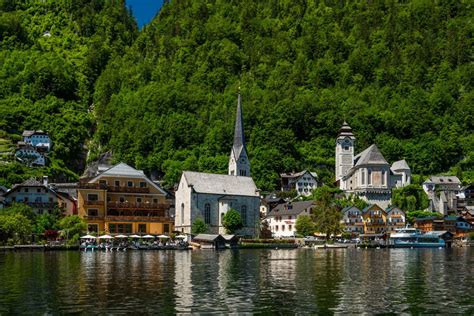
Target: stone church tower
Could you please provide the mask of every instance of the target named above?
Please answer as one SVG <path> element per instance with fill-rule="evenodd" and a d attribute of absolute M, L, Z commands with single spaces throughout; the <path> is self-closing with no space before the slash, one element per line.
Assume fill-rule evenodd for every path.
<path fill-rule="evenodd" d="M 245 143 L 242 114 L 241 103 L 241 96 L 239 92 L 238 96 L 237 111 L 236 116 L 234 136 L 233 146 L 230 154 L 228 172 L 229 175 L 242 176 L 250 177 L 250 164 L 247 153 Z"/>
<path fill-rule="evenodd" d="M 340 180 L 348 171 L 348 170 L 352 168 L 354 164 L 355 138 L 351 128 L 344 120 L 343 126 L 340 128 L 336 143 L 336 168 L 335 173 L 336 181 Z"/>

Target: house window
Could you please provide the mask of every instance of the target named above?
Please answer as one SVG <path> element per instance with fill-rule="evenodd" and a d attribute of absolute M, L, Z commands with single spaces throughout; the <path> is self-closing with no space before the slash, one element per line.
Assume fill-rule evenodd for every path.
<path fill-rule="evenodd" d="M 88 194 L 87 197 L 89 198 L 86 198 L 90 201 L 98 201 L 98 194 Z"/>
<path fill-rule="evenodd" d="M 146 233 L 146 224 L 138 224 L 138 233 Z"/>
<path fill-rule="evenodd" d="M 137 196 L 136 201 L 137 203 L 141 203 L 142 202 L 142 198 L 138 197 Z"/>
<path fill-rule="evenodd" d="M 107 181 L 105 180 L 99 180 L 99 184 L 102 185 L 107 185 Z"/>
<path fill-rule="evenodd" d="M 120 186 L 120 181 L 119 180 L 115 180 L 115 186 L 118 187 Z"/>
<path fill-rule="evenodd" d="M 180 213 L 181 217 L 181 224 L 185 223 L 184 222 L 184 203 L 182 203 L 181 206 L 181 215 Z"/>
<path fill-rule="evenodd" d="M 133 182 L 132 181 L 128 181 L 127 184 L 128 187 L 133 187 Z"/>
<path fill-rule="evenodd" d="M 120 197 L 119 200 L 122 204 L 125 200 L 124 197 Z"/>
<path fill-rule="evenodd" d="M 41 197 L 36 197 L 35 200 L 35 202 L 41 202 L 42 201 Z"/>
<path fill-rule="evenodd" d="M 205 205 L 204 216 L 205 222 L 206 224 L 210 224 L 211 222 L 211 208 L 209 203 L 206 203 Z"/>
<path fill-rule="evenodd" d="M 147 183 L 145 182 L 140 182 L 140 188 L 146 188 L 147 187 Z"/>
<path fill-rule="evenodd" d="M 24 197 L 24 202 L 28 202 L 28 197 Z"/>
<path fill-rule="evenodd" d="M 26 187 L 24 190 L 25 193 L 28 193 L 29 191 L 28 187 L 27 189 Z"/>
<path fill-rule="evenodd" d="M 285 231 L 285 225 L 282 225 L 282 231 Z"/>
<path fill-rule="evenodd" d="M 40 187 L 39 189 L 38 187 L 37 192 L 40 193 L 41 191 Z"/>
<path fill-rule="evenodd" d="M 88 209 L 87 211 L 87 215 L 93 217 L 99 216 L 98 215 L 98 209 Z"/>
<path fill-rule="evenodd" d="M 372 171 L 370 170 L 368 170 L 368 185 L 371 185 L 372 183 L 372 176 L 371 178 L 372 174 Z"/>
<path fill-rule="evenodd" d="M 292 229 L 292 225 L 289 225 L 289 229 L 291 232 Z"/>
<path fill-rule="evenodd" d="M 289 220 L 292 220 L 292 216 L 290 214 L 288 217 Z"/>
<path fill-rule="evenodd" d="M 244 170 L 240 170 L 240 176 L 246 176 L 246 171 Z"/>
<path fill-rule="evenodd" d="M 279 230 L 279 226 L 277 224 L 275 227 L 276 232 L 277 231 Z"/>
<path fill-rule="evenodd" d="M 246 205 L 242 205 L 241 207 L 241 211 L 242 221 L 243 226 L 246 226 L 247 224 L 247 207 Z"/>
<path fill-rule="evenodd" d="M 349 146 L 344 146 L 344 151 L 349 151 Z"/>
<path fill-rule="evenodd" d="M 53 198 L 51 197 L 49 197 L 49 202 L 52 203 L 53 203 Z"/>
<path fill-rule="evenodd" d="M 382 177 L 381 182 L 382 180 L 382 185 L 385 185 L 385 174 L 386 174 L 385 170 L 382 170 Z"/>
<path fill-rule="evenodd" d="M 361 184 L 364 185 L 365 185 L 365 172 L 363 169 L 361 172 Z"/>
<path fill-rule="evenodd" d="M 169 224 L 164 224 L 164 227 L 163 232 L 165 233 L 169 233 L 170 232 L 170 228 Z"/>
<path fill-rule="evenodd" d="M 153 199 L 153 203 L 157 204 L 158 203 L 158 199 Z"/>
<path fill-rule="evenodd" d="M 98 224 L 88 224 L 88 229 L 87 227 L 88 232 L 94 232 L 98 233 Z"/>

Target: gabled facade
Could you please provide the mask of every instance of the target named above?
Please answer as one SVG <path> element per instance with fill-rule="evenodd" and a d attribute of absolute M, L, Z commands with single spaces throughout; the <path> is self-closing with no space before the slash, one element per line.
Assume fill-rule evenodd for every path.
<path fill-rule="evenodd" d="M 352 194 L 357 196 L 371 204 L 378 204 L 381 208 L 386 208 L 390 205 L 391 199 L 391 192 L 393 188 L 400 187 L 410 184 L 411 180 L 411 172 L 405 160 L 401 160 L 396 162 L 391 166 L 385 159 L 375 143 L 354 157 L 355 138 L 349 125 L 345 121 L 336 140 L 336 181 L 341 189 L 347 194 Z"/>
<path fill-rule="evenodd" d="M 387 218 L 387 233 L 395 233 L 396 229 L 404 228 L 406 225 L 406 213 L 402 210 L 396 206 L 392 206 L 387 209 L 386 208 Z"/>
<path fill-rule="evenodd" d="M 176 209 L 175 224 L 176 230 L 188 234 L 192 234 L 192 223 L 199 218 L 203 219 L 208 227 L 208 233 L 215 234 L 225 234 L 226 232 L 222 223 L 224 215 L 231 209 L 237 210 L 240 213 L 244 227 L 235 233 L 238 235 L 249 236 L 258 236 L 260 220 L 259 212 L 260 202 L 260 198 L 259 193 L 251 177 L 201 173 L 188 171 L 184 171 L 181 177 L 178 189 L 175 194 L 176 200 Z"/>
<path fill-rule="evenodd" d="M 372 204 L 362 210 L 362 215 L 364 222 L 364 235 L 381 235 L 386 233 L 387 223 L 387 215 L 386 211 L 376 204 Z"/>
<path fill-rule="evenodd" d="M 169 214 L 170 206 L 166 198 L 166 192 L 149 179 L 141 170 L 137 170 L 124 163 L 120 163 L 103 172 L 91 179 L 82 179 L 78 188 L 78 203 L 79 215 L 87 220 L 89 232 L 106 232 L 112 234 L 170 234 L 173 230 L 173 221 Z"/>
<path fill-rule="evenodd" d="M 343 216 L 342 221 L 345 227 L 345 231 L 355 235 L 363 234 L 364 232 L 364 222 L 361 209 L 360 211 L 356 206 L 348 206 L 341 210 Z"/>
<path fill-rule="evenodd" d="M 288 192 L 294 190 L 296 191 L 298 196 L 307 196 L 311 195 L 312 191 L 318 187 L 317 176 L 316 172 L 310 172 L 306 170 L 296 173 L 286 173 L 280 174 L 281 182 L 281 190 L 284 192 Z"/>

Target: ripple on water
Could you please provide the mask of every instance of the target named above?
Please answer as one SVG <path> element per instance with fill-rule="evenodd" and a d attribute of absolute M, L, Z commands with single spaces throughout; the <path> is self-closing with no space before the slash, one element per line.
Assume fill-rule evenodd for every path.
<path fill-rule="evenodd" d="M 293 250 L 191 251 L 186 252 L 172 251 L 109 253 L 54 252 L 48 253 L 10 253 L 0 254 L 0 314 L 42 313 L 109 313 L 116 314 L 133 312 L 169 314 L 180 313 L 267 313 L 354 314 L 375 313 L 414 314 L 419 313 L 474 314 L 474 281 L 471 277 L 474 272 L 474 251 L 469 248 L 443 250 L 429 249 L 356 250 L 352 249 L 320 250 L 305 249 Z"/>

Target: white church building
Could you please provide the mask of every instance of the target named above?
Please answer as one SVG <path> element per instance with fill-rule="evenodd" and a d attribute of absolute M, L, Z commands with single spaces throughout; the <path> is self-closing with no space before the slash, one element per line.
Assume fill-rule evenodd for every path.
<path fill-rule="evenodd" d="M 396 161 L 391 165 L 387 162 L 377 146 L 373 144 L 369 147 L 357 155 L 354 155 L 355 151 L 355 137 L 350 126 L 345 121 L 339 132 L 336 142 L 336 164 L 335 168 L 336 176 L 336 181 L 341 189 L 348 195 L 352 194 L 357 196 L 371 204 L 376 204 L 385 209 L 391 204 L 391 199 L 392 189 L 405 186 L 411 184 L 411 170 L 405 160 Z"/>
<path fill-rule="evenodd" d="M 181 177 L 179 185 L 175 195 L 176 206 L 175 225 L 176 230 L 191 235 L 193 222 L 198 218 L 202 218 L 208 226 L 208 233 L 215 234 L 225 234 L 225 230 L 222 224 L 223 217 L 231 208 L 240 212 L 244 227 L 235 233 L 244 236 L 255 237 L 259 235 L 260 220 L 259 218 L 260 194 L 250 174 L 250 165 L 245 144 L 240 93 L 238 97 L 233 147 L 229 159 L 228 175 L 184 171 Z"/>

